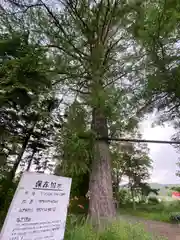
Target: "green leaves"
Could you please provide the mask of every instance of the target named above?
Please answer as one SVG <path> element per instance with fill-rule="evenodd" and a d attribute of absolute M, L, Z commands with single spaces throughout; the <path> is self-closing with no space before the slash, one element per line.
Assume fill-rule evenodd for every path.
<path fill-rule="evenodd" d="M 67 118 L 65 119 L 59 132 L 57 138 L 56 148 L 59 155 L 59 160 L 62 159 L 62 168 L 64 173 L 68 174 L 72 174 L 77 173 L 75 174 L 85 173 L 89 170 L 89 166 L 92 152 L 92 145 L 90 132 L 88 129 L 87 120 L 88 122 L 87 116 L 88 118 L 87 112 L 83 106 L 76 100 L 66 111 Z M 80 136 L 83 137 L 87 136 L 87 139 L 81 139 Z"/>
<path fill-rule="evenodd" d="M 0 147 L 7 155 L 7 157 L 5 165 L 11 169 L 9 165 L 9 159 L 11 160 L 19 159 L 16 169 L 13 167 L 14 175 L 19 163 L 25 166 L 27 159 L 32 161 L 30 155 L 33 158 L 36 152 L 36 163 L 39 163 L 37 151 L 43 159 L 43 151 L 46 150 L 45 163 L 47 167 L 47 151 L 49 148 L 52 136 L 47 128 L 45 133 L 45 129 L 49 125 L 51 110 L 48 101 L 52 97 L 52 84 L 51 86 L 52 79 L 50 79 L 48 74 L 50 65 L 45 54 L 46 54 L 42 47 L 37 45 L 33 45 L 27 33 L 15 31 L 14 32 L 3 35 L 0 44 L 0 110 L 1 114 L 0 123 L 2 131 L 1 135 L 6 137 L 0 138 Z M 33 131 L 39 131 L 40 137 L 33 135 Z M 26 152 L 26 157 L 23 159 L 21 154 Z M 47 134 L 50 139 L 47 145 Z"/>
<path fill-rule="evenodd" d="M 137 192 L 137 194 L 142 187 L 147 185 L 146 182 L 150 177 L 150 171 L 152 166 L 152 162 L 148 155 L 148 151 L 147 146 L 146 146 L 142 144 L 120 143 L 115 143 L 117 144 L 112 144 L 111 148 L 112 156 L 113 176 L 114 182 L 118 189 L 119 191 L 119 185 L 121 182 L 123 178 L 128 179 L 128 186 L 133 189 L 133 191 Z M 134 133 L 129 132 L 129 135 Z"/>
<path fill-rule="evenodd" d="M 42 54 L 44 54 L 40 49 L 36 50 L 34 46 L 29 45 L 22 36 L 15 35 L 6 40 L 3 40 L 0 44 L 1 51 L 0 52 L 0 57 L 2 61 L 0 65 L 0 75 L 1 79 L 0 84 L 0 88 L 2 91 L 1 101 L 5 104 L 6 103 L 12 102 L 22 107 L 29 105 L 33 97 L 37 97 L 35 95 L 51 87 L 50 82 L 45 73 L 45 69 L 46 63 L 44 60 L 42 63 Z M 43 62 L 45 66 L 43 68 L 42 66 Z M 4 94 L 4 99 L 2 98 Z"/>
<path fill-rule="evenodd" d="M 162 0 L 153 2 L 146 1 L 146 4 L 141 5 L 140 11 L 137 10 L 136 19 L 134 25 L 134 36 L 141 46 L 145 55 L 144 60 L 144 78 L 140 84 L 141 88 L 138 98 L 141 99 L 145 106 L 141 112 L 152 112 L 155 108 L 158 113 L 158 118 L 159 122 L 171 121 L 173 123 L 177 117 L 179 119 L 179 103 L 180 97 L 179 76 L 179 38 L 180 34 L 179 29 L 179 25 L 180 21 L 179 16 L 180 5 L 178 1 L 167 1 Z"/>

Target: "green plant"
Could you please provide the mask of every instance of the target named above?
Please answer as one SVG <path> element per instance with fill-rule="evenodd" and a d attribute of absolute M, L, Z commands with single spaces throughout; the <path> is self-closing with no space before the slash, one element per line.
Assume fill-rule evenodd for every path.
<path fill-rule="evenodd" d="M 118 200 L 117 198 L 119 205 L 121 205 L 131 203 L 130 200 L 130 195 L 128 191 L 129 190 L 124 189 L 120 189 L 118 195 Z"/>
<path fill-rule="evenodd" d="M 157 197 L 149 197 L 148 199 L 148 203 L 154 204 L 158 204 L 159 203 L 159 199 L 158 201 Z"/>
<path fill-rule="evenodd" d="M 69 206 L 69 212 L 73 214 L 87 214 L 88 210 L 88 204 L 89 206 L 88 202 L 89 203 L 88 199 L 82 196 L 83 197 L 77 197 L 71 198 Z"/>
<path fill-rule="evenodd" d="M 6 200 L 3 206 L 3 209 L 1 209 L 0 214 L 0 226 L 2 226 L 5 218 L 6 216 L 11 202 L 17 186 L 17 182 L 11 182 L 6 179 L 7 178 L 4 178 L 0 180 L 0 204 L 4 202 L 4 199 L 6 199 Z"/>
<path fill-rule="evenodd" d="M 71 228 L 84 225 L 86 222 L 86 217 L 83 215 L 79 215 L 81 214 L 77 215 L 69 213 L 68 214 L 66 222 L 66 229 L 71 229 Z"/>
<path fill-rule="evenodd" d="M 173 212 L 175 213 L 171 213 L 170 216 L 170 222 L 173 223 L 180 223 L 180 212 Z"/>
<path fill-rule="evenodd" d="M 137 210 L 139 210 L 144 211 L 149 213 L 150 212 L 161 212 L 165 210 L 165 205 L 162 203 L 155 204 L 153 203 L 150 203 L 146 204 L 141 204 L 137 205 Z"/>
<path fill-rule="evenodd" d="M 122 214 L 126 214 L 140 217 L 146 219 L 157 220 L 155 221 L 170 222 L 177 223 L 178 221 L 178 215 L 180 212 L 180 202 L 178 201 L 175 201 L 171 202 L 163 202 L 156 204 L 153 203 L 149 204 L 137 204 L 136 210 L 132 210 L 132 208 L 131 207 L 127 205 L 123 205 L 123 208 L 120 208 L 120 213 Z"/>
<path fill-rule="evenodd" d="M 121 221 L 122 222 L 116 222 L 109 226 L 108 227 L 99 237 L 99 240 L 132 240 L 130 239 L 137 240 L 144 240 L 161 239 L 163 238 L 156 237 L 151 234 L 146 232 L 141 224 L 129 224 L 125 222 Z"/>
<path fill-rule="evenodd" d="M 103 230 L 99 232 L 96 231 L 92 228 L 93 227 L 86 222 L 82 225 L 77 225 L 72 227 L 68 226 L 67 229 L 65 236 L 65 240 L 160 240 L 165 239 L 165 238 L 153 236 L 152 234 L 148 233 L 144 230 L 143 226 L 139 224 L 129 224 L 125 222 L 121 221 L 120 223 L 119 221 L 112 224 L 111 224 Z"/>

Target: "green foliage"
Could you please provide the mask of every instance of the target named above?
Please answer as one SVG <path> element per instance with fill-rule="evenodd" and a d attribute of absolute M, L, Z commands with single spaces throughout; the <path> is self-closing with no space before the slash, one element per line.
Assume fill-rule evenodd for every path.
<path fill-rule="evenodd" d="M 148 155 L 148 147 L 144 144 L 137 144 L 127 143 L 125 144 L 113 143 L 111 147 L 112 156 L 113 162 L 113 188 L 115 197 L 119 204 L 123 204 L 124 200 L 119 198 L 119 185 L 123 177 L 128 178 L 128 185 L 129 191 L 127 196 L 122 196 L 126 198 L 126 202 L 129 203 L 133 200 L 133 205 L 135 208 L 135 198 L 140 198 L 138 199 L 144 201 L 150 192 L 156 192 L 156 190 L 150 188 L 150 186 L 145 182 L 150 178 L 149 172 L 152 166 L 152 162 Z M 141 137 L 136 128 L 135 127 L 134 131 L 130 130 L 124 133 L 131 135 L 135 134 Z M 129 199 L 128 201 L 127 197 L 128 195 Z"/>
<path fill-rule="evenodd" d="M 165 211 L 161 211 L 157 210 L 158 211 L 151 209 L 151 204 L 150 207 L 146 208 L 144 205 L 142 209 L 137 207 L 136 206 L 136 210 L 132 210 L 132 208 L 130 208 L 120 209 L 121 214 L 124 214 L 130 216 L 135 216 L 139 217 L 143 219 L 147 219 L 157 221 L 166 222 L 170 222 L 170 214 Z"/>
<path fill-rule="evenodd" d="M 88 171 L 84 173 L 83 172 L 79 174 L 73 173 L 66 174 L 66 176 L 68 176 L 72 178 L 71 192 L 71 196 L 73 197 L 77 196 L 78 197 L 85 197 L 89 189 L 89 171 Z"/>
<path fill-rule="evenodd" d="M 99 135 L 108 137 L 109 135 L 124 134 L 124 130 L 129 130 L 137 126 L 138 119 L 135 115 L 137 108 L 137 104 L 131 101 L 134 90 L 132 86 L 138 81 L 135 75 L 137 71 L 136 66 L 140 56 L 139 51 L 131 51 L 130 49 L 135 40 L 129 30 L 134 22 L 135 5 L 127 2 L 109 1 L 94 2 L 88 1 L 68 1 L 64 0 L 55 8 L 44 2 L 41 8 L 32 7 L 27 5 L 26 10 L 22 0 L 18 3 L 25 16 L 24 27 L 32 29 L 31 35 L 35 35 L 32 41 L 40 42 L 45 48 L 49 50 L 48 54 L 52 60 L 53 65 L 51 69 L 56 75 L 53 76 L 58 84 L 56 86 L 70 91 L 69 95 L 73 103 L 71 107 L 67 110 L 68 114 L 68 118 L 63 122 L 62 127 L 57 135 L 56 147 L 61 173 L 68 176 L 72 176 L 76 179 L 75 174 L 79 177 L 81 173 L 85 174 L 90 170 L 92 159 L 96 162 L 91 166 L 96 166 L 100 169 L 99 165 L 106 161 L 110 163 L 110 154 L 104 157 L 103 161 L 99 161 L 98 155 L 103 156 L 102 149 L 98 149 L 99 153 L 93 156 L 94 148 L 94 136 Z M 142 166 L 141 162 L 147 163 L 149 159 L 140 153 L 137 157 L 130 154 L 129 161 L 137 163 L 130 169 L 134 169 L 133 174 L 126 167 L 126 174 L 131 180 L 131 187 L 137 186 L 140 180 L 148 178 L 148 171 Z M 111 190 L 110 186 L 112 183 L 110 177 L 101 182 L 102 188 Z M 99 194 L 98 202 L 103 197 L 109 202 L 111 193 L 106 197 L 101 196 L 102 190 L 92 194 Z M 100 181 L 98 176 L 98 172 L 94 168 L 93 173 L 97 183 L 92 183 L 98 186 Z M 79 135 L 89 137 L 89 141 L 79 138 Z M 107 167 L 107 175 L 111 176 L 111 169 Z M 109 152 L 109 145 L 105 143 L 106 150 Z M 140 167 L 135 169 L 135 165 Z M 94 131 L 92 134 L 91 127 Z M 64 7 L 60 7 L 62 3 Z M 107 194 L 106 190 L 103 194 Z M 106 204 L 110 206 L 110 202 Z"/>
<path fill-rule="evenodd" d="M 171 190 L 175 191 L 180 192 L 180 187 L 178 186 L 174 186 L 176 187 L 172 187 Z"/>
<path fill-rule="evenodd" d="M 56 157 L 59 164 L 58 168 L 55 172 L 59 175 L 63 175 L 68 176 L 72 178 L 71 195 L 73 197 L 85 197 L 85 196 L 89 189 L 89 173 L 91 161 L 92 151 L 93 136 L 89 130 L 87 124 L 88 126 L 88 118 L 87 120 L 88 115 L 87 110 L 76 100 L 72 105 L 65 110 L 65 117 L 62 121 L 61 126 L 57 135 L 56 142 L 56 150 L 57 152 Z M 86 138 L 84 139 L 80 137 Z"/>
<path fill-rule="evenodd" d="M 1 81 L 0 86 L 1 92 L 0 105 L 9 104 L 14 104 L 22 107 L 23 108 L 31 103 L 32 99 L 40 92 L 42 92 L 51 87 L 51 81 L 49 81 L 45 72 L 47 71 L 47 62 L 44 57 L 46 53 L 40 48 L 38 48 L 28 43 L 28 36 L 21 33 L 16 33 L 7 39 L 2 40 L 0 43 L 0 57 L 1 61 L 0 66 L 0 73 Z"/>
<path fill-rule="evenodd" d="M 120 189 L 118 193 L 118 198 L 117 199 L 120 206 L 125 204 L 126 206 L 129 202 L 130 204 L 130 194 L 128 190 L 126 189 Z"/>
<path fill-rule="evenodd" d="M 139 10 L 137 10 L 136 19 L 133 30 L 136 29 L 134 36 L 139 42 L 145 55 L 145 65 L 146 73 L 144 79 L 142 90 L 139 93 L 144 104 L 143 111 L 148 111 L 152 112 L 155 108 L 157 111 L 157 122 L 162 123 L 166 121 L 173 123 L 179 118 L 179 98 L 180 94 L 179 75 L 179 44 L 178 46 L 179 39 L 179 27 L 180 17 L 179 13 L 180 5 L 178 1 L 156 1 L 152 3 L 147 1 L 146 4 L 140 4 Z"/>
<path fill-rule="evenodd" d="M 147 219 L 165 222 L 170 222 L 170 224 L 173 220 L 176 224 L 177 222 L 174 217 L 174 221 L 172 216 L 175 216 L 180 212 L 180 205 L 179 201 L 173 201 L 171 202 L 160 202 L 144 204 L 137 204 L 136 209 L 137 210 L 133 210 L 130 207 L 125 205 L 121 208 L 120 209 L 121 214 L 125 214 L 137 216 L 142 218 Z"/>
<path fill-rule="evenodd" d="M 86 110 L 80 103 L 76 101 L 65 111 L 65 115 L 67 116 L 64 120 L 57 136 L 57 144 L 56 142 L 57 156 L 55 156 L 59 159 L 63 159 L 61 166 L 61 172 L 69 176 L 69 173 L 72 177 L 74 174 L 79 175 L 82 173 L 84 174 L 88 172 L 91 159 L 92 152 L 91 133 L 87 127 L 87 114 Z M 86 136 L 87 139 L 80 138 L 80 136 Z"/>
<path fill-rule="evenodd" d="M 98 240 L 133 240 L 155 240 L 166 239 L 162 237 L 156 237 L 151 234 L 146 232 L 141 224 L 129 224 L 125 222 L 121 221 L 120 222 L 116 222 L 110 225 L 102 231 L 98 232 L 93 229 L 87 222 L 85 224 L 79 225 L 74 225 L 70 226 L 70 225 L 67 226 L 67 230 L 65 236 L 65 240 L 84 240 L 86 239 L 91 240 L 91 239 Z"/>
<path fill-rule="evenodd" d="M 88 239 L 88 240 L 92 239 L 97 240 L 97 235 L 89 225 L 86 224 L 83 226 L 84 225 L 80 226 L 75 226 L 77 227 L 72 226 L 68 229 L 66 230 L 65 239 L 66 240 L 81 240 Z"/>
<path fill-rule="evenodd" d="M 151 193 L 155 193 L 153 194 L 158 195 L 160 189 L 155 189 L 151 188 L 151 186 L 147 183 L 142 183 L 141 186 L 142 195 L 147 196 Z"/>
<path fill-rule="evenodd" d="M 14 19 L 12 15 L 18 15 L 17 19 L 23 21 L 23 29 L 29 29 L 28 34 L 21 32 L 2 36 L 0 43 L 0 80 L 0 105 L 3 109 L 3 116 L 1 130 L 3 139 L 2 149 L 3 153 L 2 158 L 7 160 L 6 152 L 12 156 L 18 156 L 21 163 L 22 156 L 18 153 L 30 152 L 30 159 L 35 159 L 37 163 L 40 158 L 33 157 L 41 148 L 49 149 L 47 142 L 48 136 L 53 142 L 52 125 L 48 113 L 43 108 L 41 98 L 46 98 L 50 91 L 52 81 L 56 83 L 56 95 L 64 94 L 64 89 L 69 91 L 68 96 L 73 104 L 65 110 L 67 118 L 62 120 L 62 126 L 56 134 L 56 150 L 59 167 L 59 174 L 73 177 L 72 195 L 82 195 L 77 187 L 83 186 L 83 196 L 87 188 L 87 181 L 93 159 L 98 164 L 100 159 L 93 157 L 94 137 L 99 134 L 103 135 L 101 130 L 106 129 L 106 136 L 129 136 L 129 131 L 136 127 L 139 119 L 136 115 L 137 109 L 143 105 L 160 110 L 170 110 L 170 114 L 163 114 L 162 120 L 171 120 L 178 116 L 180 86 L 179 88 L 178 81 L 180 75 L 179 66 L 179 56 L 177 44 L 179 40 L 179 5 L 178 1 L 169 2 L 161 0 L 157 2 L 143 1 L 93 1 L 61 1 L 64 7 L 50 6 L 44 2 L 41 8 L 24 5 L 24 1 L 18 1 L 15 10 L 7 6 L 5 12 L 1 9 L 7 25 L 1 27 L 6 31 L 21 28 Z M 128 150 L 112 150 L 113 160 L 113 174 L 117 192 L 122 176 L 128 176 L 133 200 L 135 195 L 140 194 L 147 196 L 149 190 L 143 184 L 149 177 L 149 170 L 152 164 L 143 145 L 136 149 L 132 146 L 126 146 Z M 94 124 L 94 132 L 90 131 L 92 119 Z M 14 14 L 19 4 L 21 12 Z M 84 175 L 87 177 L 84 187 L 82 183 Z M 105 186 L 101 187 L 105 189 L 110 187 L 111 181 Z M 51 67 L 49 66 L 48 57 L 51 61 Z M 111 168 L 105 170 L 110 174 Z M 64 101 L 66 105 L 70 105 L 68 101 Z M 86 137 L 90 140 L 81 138 L 78 136 Z M 108 151 L 110 145 L 106 144 Z M 7 125 L 6 131 L 2 131 Z M 95 175 L 99 172 L 94 170 Z M 99 190 L 99 200 L 101 198 Z"/>
<path fill-rule="evenodd" d="M 47 139 L 45 136 L 45 131 L 48 136 L 48 142 L 53 135 L 44 127 L 51 126 L 46 122 L 50 121 L 49 101 L 52 96 L 52 81 L 49 77 L 48 70 L 50 66 L 46 56 L 46 52 L 38 45 L 34 45 L 31 41 L 28 34 L 24 30 L 18 31 L 15 27 L 15 31 L 11 31 L 6 34 L 1 33 L 0 50 L 0 123 L 0 131 L 1 135 L 0 142 L 0 148 L 4 161 L 1 166 L 1 178 L 5 180 L 1 184 L 2 191 L 0 208 L 2 213 L 7 211 L 10 202 L 9 193 L 13 188 L 13 182 L 16 175 L 16 171 L 19 166 L 26 168 L 28 163 L 35 163 L 36 166 L 41 164 L 37 160 L 37 153 L 41 152 L 40 157 L 45 163 L 45 169 L 47 165 L 46 157 L 43 160 L 42 152 L 42 148 L 48 148 Z M 29 159 L 30 154 L 33 158 Z M 36 158 L 33 159 L 36 152 Z"/>
<path fill-rule="evenodd" d="M 180 223 L 180 212 L 174 212 L 170 214 L 170 222 L 173 223 L 177 223 L 175 224 Z"/>
<path fill-rule="evenodd" d="M 68 211 L 70 214 L 74 214 L 77 215 L 82 214 L 87 215 L 88 213 L 89 202 L 88 198 L 87 198 L 83 196 L 77 197 L 76 196 L 72 198 L 71 197 Z"/>
<path fill-rule="evenodd" d="M 0 225 L 1 227 L 4 221 L 8 210 L 14 194 L 17 186 L 18 181 L 13 182 L 8 179 L 4 177 L 0 179 L 0 206 L 4 205 L 0 212 Z M 4 203 L 4 199 L 6 199 L 5 204 Z"/>
<path fill-rule="evenodd" d="M 148 203 L 153 204 L 158 204 L 159 202 L 158 198 L 156 197 L 152 197 L 152 196 L 148 198 Z"/>

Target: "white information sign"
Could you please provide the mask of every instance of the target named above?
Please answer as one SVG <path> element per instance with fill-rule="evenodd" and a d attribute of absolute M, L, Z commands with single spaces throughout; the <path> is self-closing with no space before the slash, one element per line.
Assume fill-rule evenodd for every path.
<path fill-rule="evenodd" d="M 71 178 L 62 177 L 37 173 L 25 172 L 22 177 L 19 184 L 10 207 L 3 227 L 1 233 L 0 240 L 64 240 L 64 235 L 67 213 L 67 208 L 69 203 L 69 199 L 71 183 Z"/>

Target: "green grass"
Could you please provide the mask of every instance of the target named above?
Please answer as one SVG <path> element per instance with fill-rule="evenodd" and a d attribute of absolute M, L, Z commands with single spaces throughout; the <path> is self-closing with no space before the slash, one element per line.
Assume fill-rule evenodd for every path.
<path fill-rule="evenodd" d="M 71 221 L 68 220 L 65 237 L 65 240 L 164 240 L 165 238 L 160 237 L 156 237 L 151 234 L 146 232 L 143 227 L 143 226 L 139 224 L 135 224 L 131 225 L 127 223 L 122 221 L 118 222 L 114 222 L 114 223 L 107 226 L 103 231 L 99 232 L 95 231 L 85 220 L 85 222 L 81 220 L 81 224 L 78 220 L 78 223 L 71 219 L 69 220 Z"/>
<path fill-rule="evenodd" d="M 124 206 L 122 206 L 119 210 L 121 215 L 122 214 L 126 214 L 141 217 L 145 219 L 160 221 L 165 222 L 171 222 L 170 217 L 174 212 L 180 212 L 180 202 L 173 202 L 169 203 L 161 203 L 152 205 L 150 204 L 137 205 L 137 209 L 135 210 L 132 209 L 132 207 Z"/>
<path fill-rule="evenodd" d="M 166 222 L 170 222 L 170 214 L 164 211 L 160 212 L 147 212 L 143 210 L 140 209 L 134 210 L 127 208 L 123 209 L 120 209 L 120 214 L 125 214 L 139 217 L 149 220 L 147 219 L 152 220 Z"/>

